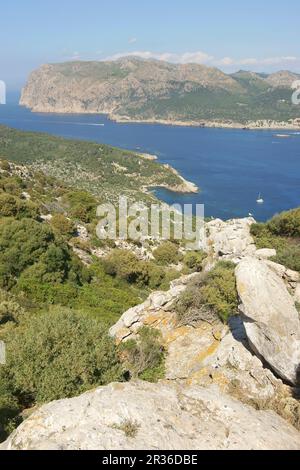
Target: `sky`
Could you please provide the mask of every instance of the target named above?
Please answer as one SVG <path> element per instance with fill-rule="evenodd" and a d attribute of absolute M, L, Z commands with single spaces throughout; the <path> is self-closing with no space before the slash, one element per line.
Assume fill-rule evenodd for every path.
<path fill-rule="evenodd" d="M 42 64 L 75 60 L 99 60 L 114 59 L 127 55 L 135 55 L 145 58 L 153 58 L 180 63 L 194 62 L 217 67 L 228 73 L 241 69 L 270 73 L 282 69 L 287 69 L 300 73 L 300 0 L 253 0 L 246 2 L 235 0 L 86 0 L 0 0 L 0 80 L 6 81 L 8 90 L 17 89 L 24 85 L 30 72 Z"/>

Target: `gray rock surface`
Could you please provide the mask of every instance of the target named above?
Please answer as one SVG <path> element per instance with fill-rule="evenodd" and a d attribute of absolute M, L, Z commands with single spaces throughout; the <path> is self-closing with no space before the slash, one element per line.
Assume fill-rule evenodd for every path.
<path fill-rule="evenodd" d="M 260 259 L 269 259 L 276 256 L 277 253 L 275 249 L 260 249 L 255 252 L 255 256 Z"/>
<path fill-rule="evenodd" d="M 76 398 L 57 401 L 43 406 L 31 415 L 10 437 L 0 448 L 4 450 L 60 450 L 133 450 L 138 449 L 169 450 L 244 449 L 253 450 L 286 449 L 295 450 L 300 449 L 300 433 L 272 411 L 258 411 L 237 401 L 224 394 L 215 386 L 206 388 L 169 383 L 152 384 L 143 382 L 132 382 L 125 384 L 111 384 Z M 131 437 L 125 432 L 129 424 L 132 430 Z"/>
<path fill-rule="evenodd" d="M 247 255 L 253 255 L 256 250 L 255 244 L 250 232 L 251 225 L 256 221 L 252 218 L 246 218 L 244 219 L 234 219 L 225 222 L 219 219 L 216 219 L 206 224 L 207 232 L 207 250 L 210 251 L 212 250 L 214 255 L 230 258 L 240 258 Z"/>
<path fill-rule="evenodd" d="M 254 352 L 264 359 L 279 376 L 287 382 L 295 384 L 297 379 L 296 375 L 300 362 L 300 325 L 299 316 L 295 306 L 294 300 L 290 294 L 283 279 L 263 261 L 246 256 L 236 268 L 237 289 L 242 303 L 241 307 L 246 333 L 250 344 Z"/>

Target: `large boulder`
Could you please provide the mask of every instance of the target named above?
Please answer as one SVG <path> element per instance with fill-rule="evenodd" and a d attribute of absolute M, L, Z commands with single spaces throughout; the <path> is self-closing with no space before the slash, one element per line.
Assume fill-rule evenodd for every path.
<path fill-rule="evenodd" d="M 238 449 L 253 450 L 276 450 L 283 449 L 296 450 L 300 449 L 300 433 L 272 411 L 258 411 L 237 401 L 222 393 L 216 386 L 206 388 L 170 383 L 153 384 L 142 382 L 110 384 L 76 398 L 57 401 L 43 406 L 29 417 L 10 437 L 0 448 L 4 450 L 130 450 L 144 449 L 151 450 L 232 450 Z"/>
<path fill-rule="evenodd" d="M 247 336 L 252 350 L 260 357 L 284 380 L 292 384 L 297 384 L 297 372 L 300 362 L 300 325 L 299 316 L 293 299 L 283 279 L 266 262 L 250 257 L 245 257 L 236 268 L 237 288 L 241 302 L 241 310 Z"/>
<path fill-rule="evenodd" d="M 216 219 L 206 224 L 207 235 L 206 242 L 206 250 L 216 256 L 220 256 L 228 258 L 240 258 L 244 256 L 254 254 L 256 250 L 255 244 L 250 232 L 251 226 L 255 223 L 255 219 L 251 218 L 239 219 L 233 219 L 225 222 L 219 219 Z"/>

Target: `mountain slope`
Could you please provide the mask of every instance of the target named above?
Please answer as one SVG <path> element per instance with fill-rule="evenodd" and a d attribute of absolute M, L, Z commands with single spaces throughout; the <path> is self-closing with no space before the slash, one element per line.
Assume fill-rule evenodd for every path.
<path fill-rule="evenodd" d="M 81 113 L 104 113 L 121 119 L 138 120 L 160 120 L 192 122 L 204 124 L 208 121 L 226 121 L 245 124 L 250 121 L 263 120 L 286 121 L 300 117 L 299 107 L 291 104 L 291 84 L 298 76 L 287 71 L 267 76 L 241 71 L 235 74 L 228 75 L 215 68 L 194 64 L 177 65 L 155 60 L 142 60 L 135 58 L 124 58 L 113 62 L 73 62 L 44 65 L 32 73 L 22 93 L 20 104 L 28 107 L 36 112 Z"/>

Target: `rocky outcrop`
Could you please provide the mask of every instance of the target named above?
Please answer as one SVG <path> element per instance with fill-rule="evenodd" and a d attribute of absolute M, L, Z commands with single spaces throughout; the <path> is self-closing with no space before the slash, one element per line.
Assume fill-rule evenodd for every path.
<path fill-rule="evenodd" d="M 241 310 L 247 336 L 253 351 L 265 360 L 272 370 L 287 382 L 297 384 L 297 372 L 300 362 L 300 325 L 299 316 L 295 306 L 294 300 L 290 294 L 282 278 L 271 269 L 266 262 L 249 257 L 240 262 L 236 269 L 237 288 L 241 301 Z"/>
<path fill-rule="evenodd" d="M 207 235 L 206 244 L 206 250 L 215 256 L 236 259 L 240 259 L 247 255 L 254 254 L 256 250 L 255 244 L 250 232 L 251 225 L 255 223 L 255 219 L 251 218 L 229 220 L 225 222 L 219 219 L 216 219 L 206 224 Z"/>
<path fill-rule="evenodd" d="M 142 382 L 132 382 L 126 384 L 116 383 L 85 394 L 76 398 L 62 400 L 43 406 L 21 425 L 0 448 L 8 450 L 125 450 L 145 449 L 150 450 L 228 450 L 233 449 L 258 450 L 283 449 L 296 450 L 300 448 L 300 433 L 274 413 L 269 411 L 257 411 L 225 395 L 216 387 L 183 386 L 179 384 L 165 383 L 153 384 Z"/>

